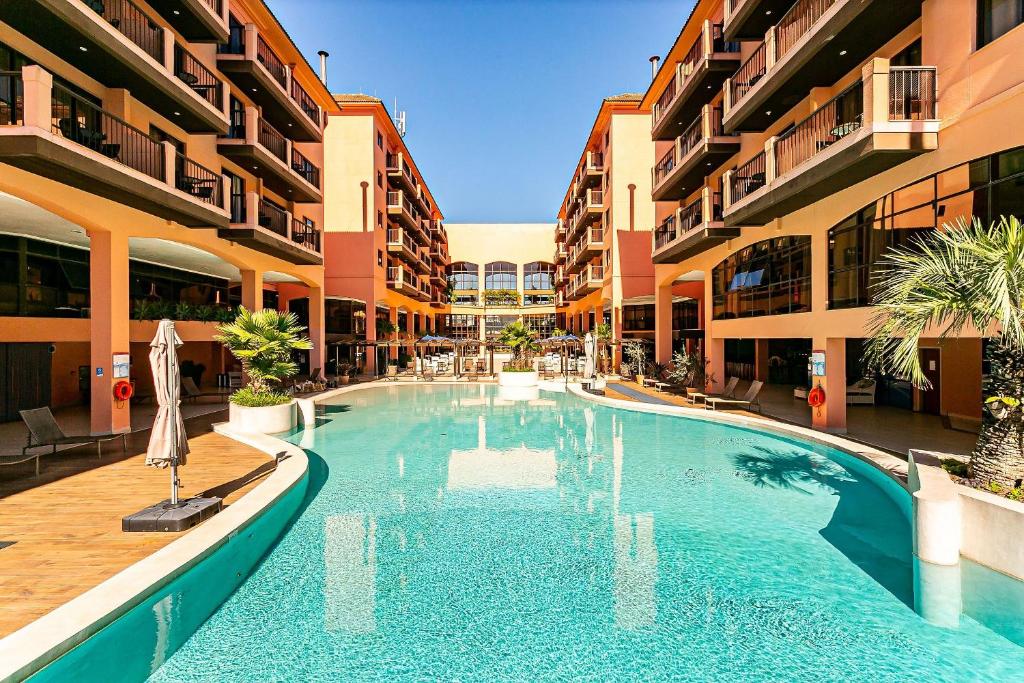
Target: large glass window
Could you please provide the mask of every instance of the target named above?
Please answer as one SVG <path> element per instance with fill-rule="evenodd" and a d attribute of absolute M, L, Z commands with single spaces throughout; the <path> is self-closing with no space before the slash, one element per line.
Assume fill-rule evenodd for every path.
<path fill-rule="evenodd" d="M 479 265 L 467 262 L 457 262 L 451 265 L 451 275 L 453 282 L 455 291 L 475 291 L 479 289 Z"/>
<path fill-rule="evenodd" d="M 751 245 L 727 258 L 713 269 L 713 318 L 717 320 L 741 317 L 753 317 L 810 311 L 811 291 L 811 240 L 809 236 L 786 236 L 762 241 Z"/>
<path fill-rule="evenodd" d="M 487 315 L 485 318 L 485 332 L 487 340 L 493 339 L 500 335 L 503 329 L 509 324 L 518 320 L 518 316 L 512 315 Z"/>
<path fill-rule="evenodd" d="M 524 265 L 523 286 L 523 290 L 554 290 L 554 274 L 555 268 L 553 264 L 542 262 L 533 262 Z"/>
<path fill-rule="evenodd" d="M 829 309 L 868 306 L 871 298 L 871 284 L 875 274 L 875 265 L 884 253 L 892 247 L 909 247 L 915 243 L 914 237 L 960 219 L 977 218 L 986 224 L 1007 215 L 1024 216 L 1024 148 L 1018 148 L 956 166 L 889 193 L 829 230 Z"/>
<path fill-rule="evenodd" d="M 978 47 L 984 46 L 1000 37 L 1018 25 L 1024 22 L 1024 0 L 978 0 L 977 6 L 978 10 Z"/>
<path fill-rule="evenodd" d="M 556 325 L 556 321 L 555 314 L 537 314 L 533 315 L 523 315 L 523 321 L 538 333 L 538 339 L 545 339 L 552 336 Z"/>
<path fill-rule="evenodd" d="M 492 262 L 485 265 L 485 290 L 516 290 L 516 268 L 515 264 L 506 262 Z"/>
<path fill-rule="evenodd" d="M 346 299 L 325 299 L 325 329 L 328 335 L 342 335 L 365 336 L 366 329 L 365 302 Z"/>
<path fill-rule="evenodd" d="M 440 319 L 440 325 L 439 332 L 442 336 L 446 336 L 455 339 L 479 339 L 478 326 L 478 316 L 467 314 L 445 314 Z"/>
<path fill-rule="evenodd" d="M 622 321 L 623 331 L 653 331 L 655 328 L 655 304 L 645 304 L 643 305 L 626 305 L 622 307 L 623 323 Z"/>
<path fill-rule="evenodd" d="M 690 299 L 688 300 L 673 302 L 672 311 L 673 330 L 691 330 L 700 328 L 699 313 L 699 306 L 696 300 Z"/>

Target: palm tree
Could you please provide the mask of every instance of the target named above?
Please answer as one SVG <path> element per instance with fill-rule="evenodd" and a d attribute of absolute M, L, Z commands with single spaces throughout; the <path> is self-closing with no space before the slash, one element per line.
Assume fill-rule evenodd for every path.
<path fill-rule="evenodd" d="M 984 387 L 986 412 L 970 464 L 972 477 L 1010 487 L 1018 486 L 1024 474 L 1024 421 L 1021 408 L 1024 385 L 1024 230 L 1018 217 L 1004 217 L 986 229 L 976 218 L 970 225 L 963 219 L 914 240 L 909 247 L 893 249 L 879 261 L 883 269 L 874 284 L 873 304 L 880 308 L 872 324 L 867 357 L 872 366 L 908 380 L 923 390 L 931 387 L 922 369 L 918 349 L 920 340 L 925 334 L 954 335 L 970 330 L 992 335 L 986 352 L 992 368 Z"/>
<path fill-rule="evenodd" d="M 516 321 L 506 325 L 497 339 L 498 343 L 509 347 L 512 351 L 513 357 L 510 368 L 526 369 L 531 354 L 541 348 L 536 342 L 537 332 L 527 324 L 521 321 Z"/>
<path fill-rule="evenodd" d="M 305 328 L 300 325 L 295 314 L 268 309 L 252 312 L 241 306 L 234 321 L 220 325 L 215 339 L 225 345 L 240 362 L 248 379 L 250 391 L 255 394 L 272 394 L 277 383 L 298 373 L 298 367 L 292 358 L 293 351 L 312 349 L 312 342 L 301 334 Z"/>

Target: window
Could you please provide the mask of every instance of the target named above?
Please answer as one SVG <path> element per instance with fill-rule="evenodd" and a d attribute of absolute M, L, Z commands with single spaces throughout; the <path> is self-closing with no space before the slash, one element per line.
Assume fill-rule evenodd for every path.
<path fill-rule="evenodd" d="M 327 298 L 324 303 L 325 307 L 325 330 L 327 334 L 364 336 L 366 331 L 365 316 L 356 316 L 356 312 L 365 312 L 365 303 L 348 299 L 333 299 Z"/>
<path fill-rule="evenodd" d="M 383 254 L 382 250 L 378 250 L 377 253 L 377 263 L 378 267 L 383 267 Z"/>
<path fill-rule="evenodd" d="M 532 262 L 524 265 L 523 286 L 523 290 L 554 290 L 554 274 L 555 268 L 553 264 L 542 262 Z"/>
<path fill-rule="evenodd" d="M 383 187 L 383 176 L 382 174 L 379 170 L 377 173 L 377 186 L 381 188 Z"/>
<path fill-rule="evenodd" d="M 713 316 L 715 320 L 742 317 L 752 317 L 809 311 L 811 298 L 811 240 L 809 236 L 788 236 L 757 242 L 728 257 L 715 267 L 712 274 L 713 304 Z"/>
<path fill-rule="evenodd" d="M 697 300 L 687 300 L 681 301 L 673 302 L 672 309 L 672 330 L 692 330 L 700 328 L 699 313 L 699 306 Z"/>
<path fill-rule="evenodd" d="M 447 314 L 440 317 L 440 321 L 439 332 L 442 336 L 446 336 L 454 339 L 479 339 L 478 317 L 470 314 Z"/>
<path fill-rule="evenodd" d="M 485 318 L 485 335 L 488 340 L 498 337 L 507 325 L 518 320 L 518 316 L 512 315 L 487 315 Z"/>
<path fill-rule="evenodd" d="M 231 214 L 230 223 L 242 224 L 246 223 L 246 208 L 244 179 L 226 170 L 222 172 L 229 182 L 230 196 L 230 202 L 229 209 Z"/>
<path fill-rule="evenodd" d="M 381 149 L 385 148 L 384 147 L 383 140 L 383 136 L 382 134 L 379 130 L 377 133 L 377 146 Z"/>
<path fill-rule="evenodd" d="M 237 139 L 244 140 L 246 136 L 246 118 L 244 105 L 239 99 L 232 95 L 229 101 L 229 128 L 228 137 L 232 139 Z"/>
<path fill-rule="evenodd" d="M 979 48 L 990 43 L 1024 22 L 1024 0 L 978 0 L 978 28 L 978 36 L 977 43 Z"/>
<path fill-rule="evenodd" d="M 651 331 L 655 329 L 655 304 L 645 304 L 643 305 L 627 305 L 622 307 L 623 320 L 622 325 L 623 331 Z"/>
<path fill-rule="evenodd" d="M 471 291 L 476 292 L 479 288 L 479 268 L 477 264 L 466 262 L 458 262 L 451 265 L 451 275 L 455 291 Z"/>
<path fill-rule="evenodd" d="M 555 314 L 536 314 L 534 315 L 523 315 L 523 321 L 538 333 L 538 339 L 545 339 L 553 336 L 556 323 Z"/>
<path fill-rule="evenodd" d="M 530 293 L 523 296 L 523 305 L 528 306 L 543 306 L 554 305 L 555 301 L 554 293 Z"/>
<path fill-rule="evenodd" d="M 1017 148 L 956 166 L 889 193 L 829 230 L 829 309 L 868 306 L 871 298 L 870 285 L 875 274 L 875 264 L 889 248 L 914 246 L 914 237 L 961 218 L 976 217 L 986 224 L 1004 215 L 1021 215 L 1024 211 L 1024 148 Z"/>
<path fill-rule="evenodd" d="M 382 211 L 378 210 L 377 213 L 376 220 L 376 224 L 378 228 L 383 228 L 383 215 Z"/>
<path fill-rule="evenodd" d="M 502 290 L 500 289 L 512 290 L 516 290 L 516 268 L 515 264 L 507 262 L 492 262 L 485 265 L 485 290 Z"/>

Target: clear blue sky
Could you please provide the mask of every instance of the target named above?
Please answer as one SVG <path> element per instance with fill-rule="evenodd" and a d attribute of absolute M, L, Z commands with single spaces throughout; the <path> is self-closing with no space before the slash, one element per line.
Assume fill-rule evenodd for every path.
<path fill-rule="evenodd" d="M 649 56 L 667 52 L 691 9 L 692 0 L 587 0 L 463 1 L 269 0 L 269 4 L 315 68 L 320 48 L 330 51 L 329 86 L 333 92 L 361 92 L 379 97 L 391 108 L 395 97 L 408 115 L 407 144 L 449 222 L 548 222 L 554 219 L 602 97 L 646 89 L 650 78 Z"/>

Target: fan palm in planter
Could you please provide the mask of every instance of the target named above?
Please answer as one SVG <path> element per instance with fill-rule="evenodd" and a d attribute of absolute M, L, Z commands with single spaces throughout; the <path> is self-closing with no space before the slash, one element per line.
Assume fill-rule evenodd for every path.
<path fill-rule="evenodd" d="M 235 321 L 218 326 L 218 333 L 214 338 L 225 345 L 239 361 L 248 380 L 248 385 L 232 394 L 230 398 L 232 403 L 247 407 L 262 407 L 279 405 L 290 402 L 291 398 L 279 388 L 282 381 L 295 375 L 298 371 L 298 366 L 292 359 L 293 352 L 312 348 L 312 342 L 301 334 L 304 330 L 293 313 L 286 313 L 271 309 L 252 311 L 240 307 Z"/>
<path fill-rule="evenodd" d="M 994 335 L 986 349 L 992 368 L 984 387 L 986 413 L 970 463 L 971 475 L 985 486 L 991 483 L 1014 488 L 1024 476 L 1024 424 L 1021 407 L 1024 385 L 1024 227 L 1016 217 L 1005 218 L 986 228 L 977 220 L 969 224 L 963 219 L 914 241 L 909 248 L 894 249 L 881 260 L 882 271 L 874 284 L 873 304 L 880 308 L 872 324 L 872 335 L 867 351 L 872 366 L 910 380 L 917 388 L 929 388 L 919 357 L 919 340 L 930 330 L 940 330 L 943 336 L 971 329 Z"/>
<path fill-rule="evenodd" d="M 507 324 L 497 339 L 498 343 L 507 346 L 511 349 L 513 357 L 504 369 L 513 372 L 525 372 L 533 370 L 531 361 L 533 353 L 540 350 L 540 346 L 536 343 L 537 332 L 531 327 L 520 320 Z"/>

